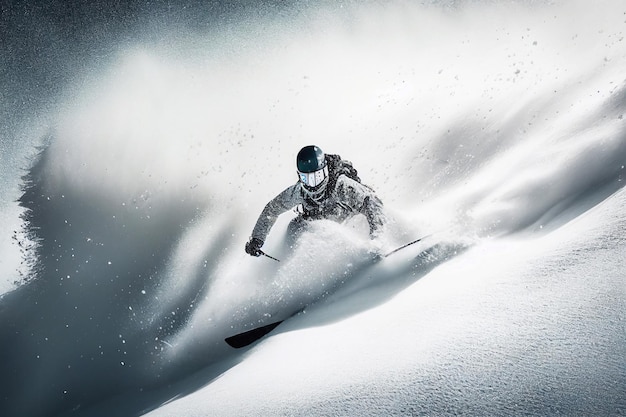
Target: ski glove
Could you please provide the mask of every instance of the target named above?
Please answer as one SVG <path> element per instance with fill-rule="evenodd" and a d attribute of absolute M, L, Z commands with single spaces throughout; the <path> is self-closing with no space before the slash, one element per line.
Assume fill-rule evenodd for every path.
<path fill-rule="evenodd" d="M 262 253 L 263 252 L 259 249 L 263 246 L 264 242 L 257 238 L 252 238 L 247 242 L 245 246 L 245 250 L 249 255 L 259 257 Z"/>

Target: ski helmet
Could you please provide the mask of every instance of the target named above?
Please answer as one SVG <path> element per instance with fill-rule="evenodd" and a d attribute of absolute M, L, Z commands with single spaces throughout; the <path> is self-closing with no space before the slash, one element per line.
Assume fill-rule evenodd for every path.
<path fill-rule="evenodd" d="M 318 202 L 323 198 L 328 180 L 328 168 L 325 156 L 322 150 L 318 146 L 310 145 L 301 149 L 297 155 L 296 162 L 299 179 L 303 186 L 304 191 L 311 200 Z"/>
<path fill-rule="evenodd" d="M 297 168 L 299 172 L 308 173 L 314 172 L 323 168 L 326 166 L 326 162 L 324 152 L 318 147 L 313 145 L 302 147 L 297 156 Z"/>

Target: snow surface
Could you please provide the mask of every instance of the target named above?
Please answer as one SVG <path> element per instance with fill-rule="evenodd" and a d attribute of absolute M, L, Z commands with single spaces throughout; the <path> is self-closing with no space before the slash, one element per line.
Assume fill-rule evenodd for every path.
<path fill-rule="evenodd" d="M 3 115 L 0 176 L 0 292 L 0 416 L 93 416 L 578 415 L 626 415 L 626 193 L 623 188 L 626 172 L 626 5 L 618 0 L 596 2 L 383 2 L 260 3 L 226 7 L 168 3 L 168 10 L 137 7 L 136 27 L 129 28 L 97 12 L 78 27 L 86 41 L 73 50 L 62 43 L 61 32 L 47 44 L 50 80 L 64 79 L 63 88 L 47 88 L 35 66 L 5 68 Z M 292 158 L 301 147 L 312 143 L 351 160 L 384 201 L 391 222 L 385 236 L 371 243 L 362 218 L 341 225 L 321 220 L 290 247 L 284 234 L 292 213 L 282 216 L 263 248 L 282 262 L 246 256 L 242 248 L 264 203 L 297 179 Z M 227 336 L 286 317 L 307 306 L 254 346 L 235 351 L 223 342 Z M 18 39 L 24 27 L 32 30 L 55 16 L 33 8 L 11 35 Z M 375 264 L 371 260 L 372 249 L 387 250 L 427 234 L 425 240 Z M 13 83 L 38 97 L 26 102 Z M 123 27 L 129 31 L 114 37 L 106 30 Z"/>

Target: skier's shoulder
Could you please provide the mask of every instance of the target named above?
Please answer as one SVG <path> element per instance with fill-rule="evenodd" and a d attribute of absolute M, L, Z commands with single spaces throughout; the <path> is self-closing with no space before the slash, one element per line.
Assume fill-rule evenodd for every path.
<path fill-rule="evenodd" d="M 361 186 L 362 184 L 358 181 L 349 176 L 344 174 L 340 174 L 336 179 L 336 185 L 337 187 L 341 186 L 345 187 L 349 187 L 353 188 Z"/>
<path fill-rule="evenodd" d="M 297 182 L 289 186 L 282 191 L 275 197 L 273 198 L 271 202 L 277 203 L 284 207 L 299 204 L 302 198 L 301 187 L 301 183 Z"/>
<path fill-rule="evenodd" d="M 299 200 L 302 196 L 302 184 L 299 180 L 297 182 L 287 187 L 283 192 L 283 193 L 291 199 Z"/>
<path fill-rule="evenodd" d="M 336 180 L 334 191 L 337 195 L 345 197 L 349 196 L 360 195 L 368 195 L 373 192 L 371 189 L 360 182 L 346 175 L 339 175 Z"/>
<path fill-rule="evenodd" d="M 333 190 L 335 194 L 341 198 L 347 198 L 351 196 L 361 196 L 358 198 L 376 197 L 376 193 L 373 188 L 347 175 L 339 175 L 336 180 Z"/>

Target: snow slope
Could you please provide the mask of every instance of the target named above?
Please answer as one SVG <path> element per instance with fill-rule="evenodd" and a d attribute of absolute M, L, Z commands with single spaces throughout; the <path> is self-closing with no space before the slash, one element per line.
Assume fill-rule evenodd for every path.
<path fill-rule="evenodd" d="M 40 88 L 36 77 L 24 69 L 22 86 L 39 93 L 32 103 L 23 102 L 17 89 L 7 88 L 2 135 L 0 271 L 0 416 L 27 416 L 444 415 L 626 415 L 626 292 L 624 255 L 626 134 L 626 8 L 619 0 L 597 2 L 432 2 L 260 3 L 206 6 L 136 7 L 136 27 L 98 11 L 82 30 L 93 37 L 93 51 L 71 54 L 52 41 L 48 47 L 58 63 L 76 62 L 61 91 Z M 263 249 L 282 261 L 247 257 L 242 248 L 264 203 L 295 180 L 293 157 L 302 146 L 313 143 L 353 161 L 362 177 L 383 199 L 390 218 L 389 231 L 379 242 L 368 241 L 363 218 L 342 225 L 321 221 L 289 248 L 284 230 L 293 212 L 280 219 Z M 309 306 L 260 343 L 239 351 L 222 342 L 226 336 L 285 317 L 304 306 Z M 433 232 L 425 241 L 374 265 L 368 252 L 376 245 L 388 249 Z M 103 35 L 109 27 L 128 30 L 119 36 Z M 5 67 L 6 85 L 20 77 Z M 49 70 L 59 77 L 68 66 L 59 65 Z"/>

